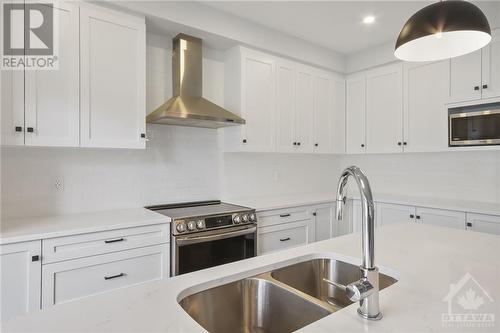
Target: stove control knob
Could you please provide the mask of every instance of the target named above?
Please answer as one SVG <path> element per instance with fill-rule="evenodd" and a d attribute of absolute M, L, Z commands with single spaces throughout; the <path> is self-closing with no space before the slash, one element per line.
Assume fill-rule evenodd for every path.
<path fill-rule="evenodd" d="M 187 227 L 189 231 L 192 231 L 196 229 L 196 222 L 194 221 L 190 221 L 187 223 Z"/>
<path fill-rule="evenodd" d="M 235 215 L 237 216 L 234 216 L 233 220 L 234 224 L 240 224 L 241 222 L 241 216 L 239 215 Z"/>
<path fill-rule="evenodd" d="M 183 222 L 179 222 L 176 227 L 177 231 L 180 233 L 182 233 L 186 231 L 186 224 Z"/>
<path fill-rule="evenodd" d="M 251 213 L 249 216 L 249 220 L 252 222 L 255 222 L 256 221 L 256 217 L 255 213 Z"/>
<path fill-rule="evenodd" d="M 242 219 L 243 223 L 247 223 L 249 220 L 249 215 L 245 213 L 245 214 L 242 215 Z"/>
<path fill-rule="evenodd" d="M 205 226 L 204 220 L 198 220 L 196 223 L 197 230 L 198 229 L 203 229 Z"/>

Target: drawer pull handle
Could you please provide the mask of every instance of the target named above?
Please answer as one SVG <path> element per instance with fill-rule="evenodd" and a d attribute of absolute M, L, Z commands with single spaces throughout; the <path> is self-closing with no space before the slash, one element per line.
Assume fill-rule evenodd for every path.
<path fill-rule="evenodd" d="M 280 241 L 282 242 L 290 240 L 290 237 L 285 237 L 287 238 L 281 238 Z"/>
<path fill-rule="evenodd" d="M 109 276 L 105 276 L 104 279 L 107 280 L 113 279 L 125 276 L 125 273 L 120 273 L 120 274 Z"/>
<path fill-rule="evenodd" d="M 106 244 L 118 242 L 124 241 L 124 238 L 118 238 L 116 239 L 106 240 L 104 241 Z"/>
<path fill-rule="evenodd" d="M 285 217 L 290 217 L 290 214 L 288 213 L 286 214 L 280 214 L 280 217 L 284 218 Z"/>

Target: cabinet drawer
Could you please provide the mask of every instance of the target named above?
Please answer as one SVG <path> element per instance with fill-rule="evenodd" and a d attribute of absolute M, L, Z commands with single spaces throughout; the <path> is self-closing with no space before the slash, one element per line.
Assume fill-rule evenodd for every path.
<path fill-rule="evenodd" d="M 107 291 L 169 276 L 169 244 L 162 244 L 153 246 L 97 256 L 43 265 L 42 270 L 42 308 Z"/>
<path fill-rule="evenodd" d="M 84 234 L 47 239 L 42 241 L 43 253 L 42 263 L 44 264 L 66 260 L 79 258 L 125 250 L 141 247 L 165 243 L 169 243 L 169 232 L 170 224 L 160 224 L 154 225 L 114 230 Z"/>
<path fill-rule="evenodd" d="M 500 235 L 500 216 L 480 214 L 471 213 L 467 213 L 467 223 L 466 228 L 473 231 L 493 234 Z"/>
<path fill-rule="evenodd" d="M 313 240 L 311 238 L 313 234 L 312 225 L 312 220 L 308 220 L 273 226 L 260 228 L 258 232 L 258 239 L 257 243 L 259 255 L 292 247 L 309 244 L 308 243 Z"/>
<path fill-rule="evenodd" d="M 258 225 L 263 227 L 268 226 L 285 223 L 298 221 L 308 219 L 310 218 L 310 214 L 306 207 L 292 207 L 294 208 L 276 210 L 261 212 L 257 213 L 257 219 Z"/>

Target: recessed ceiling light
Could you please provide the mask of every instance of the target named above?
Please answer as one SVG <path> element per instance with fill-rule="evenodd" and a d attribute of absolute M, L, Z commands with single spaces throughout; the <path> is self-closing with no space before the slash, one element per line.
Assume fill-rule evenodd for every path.
<path fill-rule="evenodd" d="M 375 17 L 370 15 L 363 18 L 363 23 L 366 24 L 370 24 L 374 22 L 375 21 Z"/>

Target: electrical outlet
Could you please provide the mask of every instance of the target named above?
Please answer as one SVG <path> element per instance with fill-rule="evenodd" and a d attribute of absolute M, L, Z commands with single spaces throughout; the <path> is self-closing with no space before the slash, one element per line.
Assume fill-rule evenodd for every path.
<path fill-rule="evenodd" d="M 54 187 L 57 192 L 61 192 L 64 191 L 64 182 L 62 178 L 57 178 L 54 183 Z"/>

